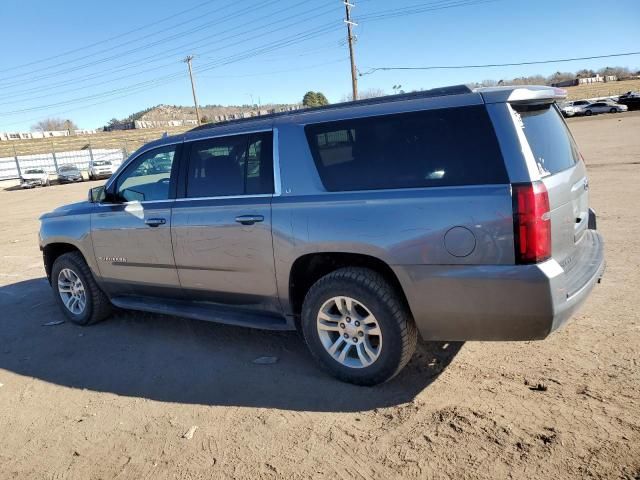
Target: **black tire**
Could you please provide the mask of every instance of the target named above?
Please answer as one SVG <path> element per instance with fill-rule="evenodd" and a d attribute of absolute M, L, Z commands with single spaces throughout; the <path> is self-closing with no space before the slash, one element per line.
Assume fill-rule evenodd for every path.
<path fill-rule="evenodd" d="M 307 293 L 302 308 L 301 325 L 304 338 L 314 358 L 330 373 L 341 380 L 360 385 L 375 385 L 389 380 L 399 373 L 411 358 L 416 348 L 417 330 L 409 309 L 396 290 L 379 273 L 365 268 L 350 267 L 337 270 L 323 277 L 314 284 Z M 370 365 L 362 368 L 354 368 L 341 364 L 330 355 L 322 344 L 317 327 L 317 315 L 323 304 L 335 296 L 348 296 L 362 303 L 375 316 L 382 333 L 383 340 L 378 358 Z"/>
<path fill-rule="evenodd" d="M 610 111 L 610 113 L 617 113 L 617 109 L 615 108 L 611 108 Z"/>
<path fill-rule="evenodd" d="M 585 113 L 586 116 L 590 116 L 594 113 L 590 110 L 586 110 Z"/>
<path fill-rule="evenodd" d="M 104 319 L 110 315 L 112 306 L 106 294 L 100 289 L 82 255 L 78 252 L 71 252 L 62 255 L 56 259 L 53 265 L 51 273 L 51 282 L 55 298 L 63 312 L 70 321 L 78 325 L 84 326 L 96 323 Z M 71 270 L 81 281 L 85 290 L 86 304 L 84 309 L 80 314 L 76 314 L 70 311 L 65 305 L 58 290 L 58 278 L 61 272 L 65 268 Z"/>

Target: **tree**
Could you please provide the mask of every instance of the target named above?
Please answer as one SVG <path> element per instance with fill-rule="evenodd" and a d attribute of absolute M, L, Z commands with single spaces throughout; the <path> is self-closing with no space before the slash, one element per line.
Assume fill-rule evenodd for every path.
<path fill-rule="evenodd" d="M 324 94 L 320 92 L 308 91 L 304 96 L 302 102 L 305 107 L 314 107 L 321 106 L 330 104 L 328 100 Z"/>
<path fill-rule="evenodd" d="M 205 124 L 210 122 L 210 120 L 208 116 L 206 115 L 202 115 L 200 120 L 202 124 Z"/>
<path fill-rule="evenodd" d="M 31 127 L 31 131 L 45 131 L 74 130 L 78 128 L 76 124 L 71 120 L 68 119 L 66 120 L 58 118 L 47 118 L 47 119 L 40 121 Z"/>
<path fill-rule="evenodd" d="M 597 72 L 603 76 L 616 76 L 618 80 L 630 77 L 632 76 L 630 69 L 626 67 L 611 67 L 607 66 L 607 67 L 601 69 Z"/>
<path fill-rule="evenodd" d="M 370 89 L 363 91 L 361 91 L 358 95 L 358 99 L 366 99 L 380 97 L 385 96 L 386 94 L 383 89 L 377 88 L 370 88 Z"/>
<path fill-rule="evenodd" d="M 316 106 L 317 102 L 316 94 L 312 91 L 308 91 L 304 96 L 302 102 L 305 107 L 311 107 Z"/>
<path fill-rule="evenodd" d="M 578 71 L 577 71 L 575 76 L 578 78 L 588 78 L 593 77 L 597 74 L 591 69 L 582 69 Z"/>
<path fill-rule="evenodd" d="M 316 92 L 316 99 L 318 106 L 322 106 L 329 105 L 329 101 L 328 100 L 324 94 L 320 92 Z"/>
<path fill-rule="evenodd" d="M 547 83 L 550 84 L 556 83 L 568 80 L 572 80 L 575 79 L 575 75 L 573 73 L 567 72 L 560 72 L 558 71 L 547 78 Z"/>

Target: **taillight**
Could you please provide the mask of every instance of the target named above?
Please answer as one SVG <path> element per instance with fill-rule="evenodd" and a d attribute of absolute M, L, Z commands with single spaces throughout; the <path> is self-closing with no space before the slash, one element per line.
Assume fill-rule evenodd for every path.
<path fill-rule="evenodd" d="M 512 185 L 515 252 L 516 263 L 521 264 L 539 263 L 551 257 L 551 232 L 550 211 L 548 193 L 543 182 L 538 181 L 531 183 Z"/>

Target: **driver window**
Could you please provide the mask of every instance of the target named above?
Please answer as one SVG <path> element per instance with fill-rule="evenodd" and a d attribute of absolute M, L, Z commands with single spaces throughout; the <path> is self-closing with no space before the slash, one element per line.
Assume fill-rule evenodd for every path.
<path fill-rule="evenodd" d="M 118 179 L 116 192 L 119 197 L 126 201 L 144 201 L 165 200 L 169 198 L 169 186 L 176 145 L 171 145 L 146 152 L 132 162 Z"/>

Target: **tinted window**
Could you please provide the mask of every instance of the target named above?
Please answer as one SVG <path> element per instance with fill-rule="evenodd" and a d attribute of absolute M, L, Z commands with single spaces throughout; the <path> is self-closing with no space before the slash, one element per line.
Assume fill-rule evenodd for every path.
<path fill-rule="evenodd" d="M 560 114 L 554 106 L 548 105 L 540 106 L 515 107 L 522 119 L 523 130 L 535 158 L 540 174 L 544 176 L 553 174 L 571 167 L 579 160 L 580 155 L 576 145 Z"/>
<path fill-rule="evenodd" d="M 173 145 L 149 151 L 139 156 L 129 164 L 123 174 L 118 177 L 116 189 L 117 195 L 126 201 L 142 201 L 165 200 L 169 198 L 169 188 L 171 173 L 176 147 Z"/>
<path fill-rule="evenodd" d="M 191 143 L 190 149 L 187 182 L 187 197 L 208 197 L 242 195 L 267 194 L 273 193 L 273 180 L 272 137 L 271 131 L 263 133 L 223 137 Z"/>
<path fill-rule="evenodd" d="M 330 191 L 403 188 L 508 183 L 508 178 L 494 132 L 484 106 L 473 106 L 389 115 L 310 125 L 305 128 L 310 148 L 324 186 Z"/>

